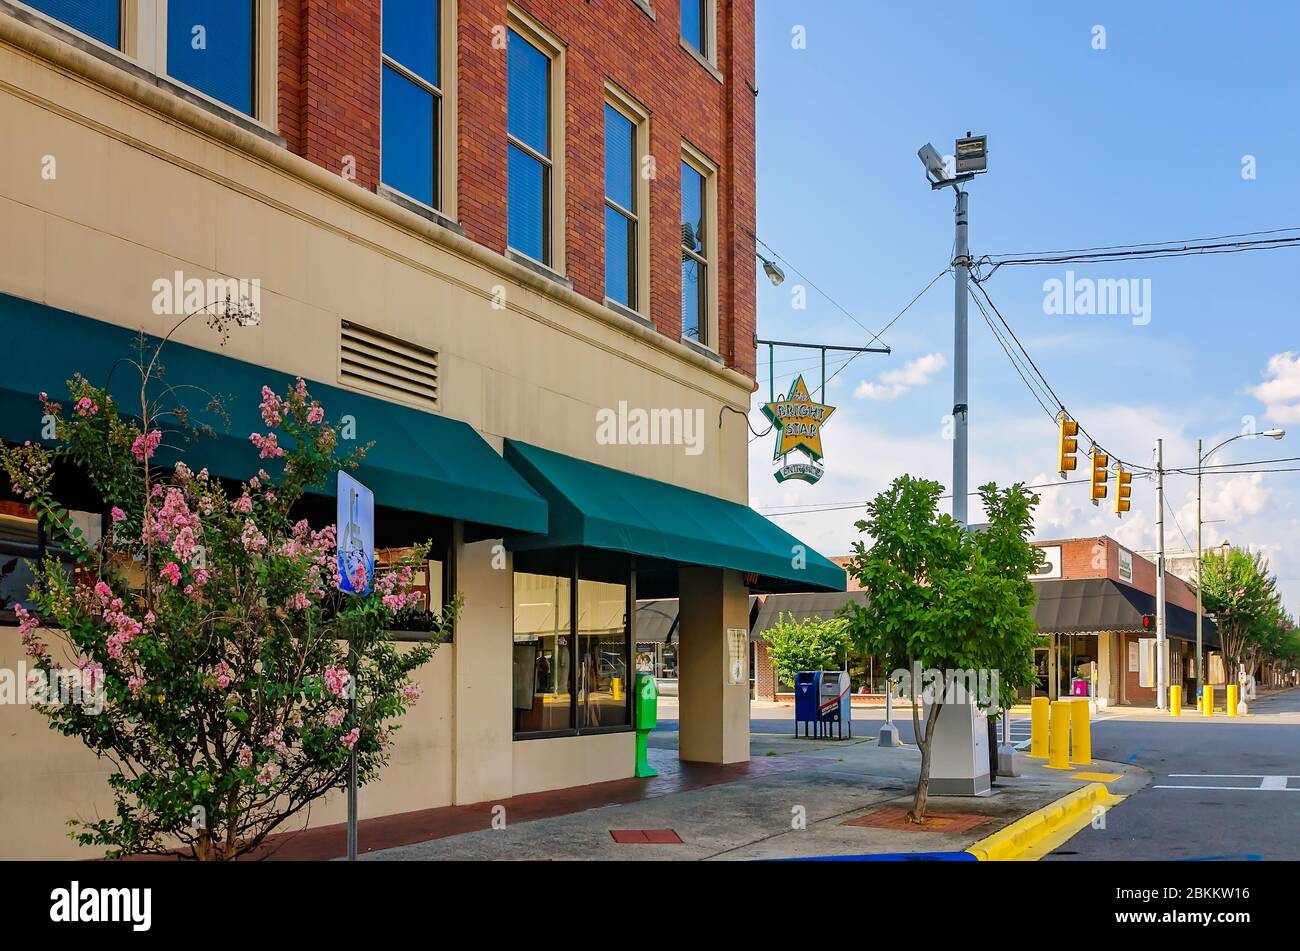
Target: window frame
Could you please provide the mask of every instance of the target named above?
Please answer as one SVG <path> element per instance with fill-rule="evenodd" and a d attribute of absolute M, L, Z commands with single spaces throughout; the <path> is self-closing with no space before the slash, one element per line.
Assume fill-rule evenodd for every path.
<path fill-rule="evenodd" d="M 629 304 L 613 301 L 605 293 L 605 303 L 629 308 L 639 316 L 649 319 L 650 307 L 650 217 L 651 213 L 650 180 L 644 173 L 645 163 L 650 153 L 650 112 L 635 99 L 611 82 L 606 82 L 604 103 L 632 123 L 634 131 L 633 195 L 637 208 L 633 210 L 624 209 L 608 197 L 607 182 L 602 182 L 604 197 L 603 208 L 612 208 L 635 223 L 634 282 Z M 607 235 L 603 253 L 608 254 Z M 608 145 L 602 134 L 603 146 Z"/>
<path fill-rule="evenodd" d="M 580 581 L 594 579 L 581 579 L 582 550 L 575 549 L 568 552 L 565 559 L 566 574 L 552 577 L 566 577 L 569 582 L 569 640 L 572 653 L 569 665 L 570 727 L 566 729 L 523 732 L 515 731 L 512 724 L 512 742 L 569 737 L 580 737 L 616 733 L 634 732 L 636 728 L 633 683 L 625 684 L 624 699 L 627 723 L 622 725 L 579 727 L 578 672 Z M 625 630 L 624 635 L 629 677 L 635 677 L 636 625 L 635 609 L 637 601 L 636 590 L 637 565 L 634 559 L 628 557 L 624 582 L 625 594 Z M 513 580 L 515 573 L 535 574 L 529 571 L 521 571 L 511 562 L 512 603 L 511 644 L 514 636 L 514 620 L 517 611 Z M 593 557 L 601 557 L 600 552 L 594 552 Z"/>
<path fill-rule="evenodd" d="M 384 52 L 382 29 L 382 4 L 380 14 L 381 31 L 379 77 L 381 93 L 380 118 L 380 182 L 384 189 L 423 208 L 427 208 L 452 221 L 458 221 L 458 110 L 457 106 L 458 46 L 458 0 L 439 0 L 438 85 L 434 84 Z M 385 67 L 393 68 L 397 73 L 433 95 L 436 99 L 437 115 L 434 129 L 437 141 L 433 160 L 435 164 L 433 178 L 434 202 L 430 205 L 383 181 L 383 108 L 382 95 L 383 71 Z"/>
<path fill-rule="evenodd" d="M 682 47 L 705 65 L 716 69 L 717 61 L 716 53 L 717 45 L 717 7 L 716 0 L 699 0 L 702 20 L 700 27 L 701 37 L 705 49 L 698 48 L 685 36 L 682 3 L 678 0 L 679 24 L 679 40 Z"/>
<path fill-rule="evenodd" d="M 121 48 L 114 48 L 78 30 L 73 26 L 19 0 L 13 0 L 19 8 L 103 51 L 121 57 L 223 113 L 254 124 L 274 134 L 278 134 L 278 0 L 253 0 L 254 14 L 252 45 L 253 91 L 253 114 L 249 114 L 204 92 L 169 74 L 166 69 L 168 0 L 121 0 Z"/>
<path fill-rule="evenodd" d="M 694 169 L 703 179 L 704 189 L 702 212 L 705 224 L 704 253 L 699 253 L 679 241 L 680 250 L 705 268 L 705 286 L 703 292 L 705 313 L 701 317 L 701 338 L 697 339 L 686 336 L 684 324 L 679 320 L 679 330 L 682 340 L 714 354 L 719 353 L 718 344 L 718 251 L 719 247 L 717 186 L 718 166 L 702 152 L 683 140 L 681 152 L 681 163 Z M 679 186 L 683 186 L 679 165 Z M 679 187 L 679 199 L 683 195 Z"/>
<path fill-rule="evenodd" d="M 565 232 L 566 213 L 565 154 L 565 45 L 560 39 L 514 4 L 507 6 L 507 32 L 514 32 L 549 59 L 547 102 L 548 109 L 547 124 L 550 155 L 545 157 L 510 133 L 508 108 L 509 80 L 507 67 L 506 163 L 512 145 L 542 164 L 547 170 L 547 180 L 543 196 L 543 256 L 540 260 L 509 244 L 508 218 L 510 197 L 508 179 L 505 193 L 507 217 L 506 244 L 508 255 L 516 256 L 561 276 L 566 275 Z"/>

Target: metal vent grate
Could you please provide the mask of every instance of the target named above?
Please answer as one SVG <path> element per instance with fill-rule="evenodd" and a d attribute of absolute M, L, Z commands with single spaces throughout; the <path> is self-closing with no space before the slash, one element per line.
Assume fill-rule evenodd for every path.
<path fill-rule="evenodd" d="M 438 381 L 438 352 L 422 347 L 344 320 L 341 324 L 339 377 L 341 382 L 393 399 L 430 408 L 437 408 L 439 396 Z"/>

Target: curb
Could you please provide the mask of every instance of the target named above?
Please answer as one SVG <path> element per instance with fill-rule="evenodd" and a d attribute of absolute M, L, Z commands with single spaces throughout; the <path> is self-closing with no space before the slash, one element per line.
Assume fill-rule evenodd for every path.
<path fill-rule="evenodd" d="M 1072 836 L 1091 820 L 1093 806 L 1111 807 L 1126 797 L 1112 795 L 1104 783 L 1096 782 L 1083 787 L 1031 813 L 972 845 L 966 850 L 982 861 L 1034 860 L 1051 849 L 1037 848 L 1052 840 L 1054 847 Z"/>

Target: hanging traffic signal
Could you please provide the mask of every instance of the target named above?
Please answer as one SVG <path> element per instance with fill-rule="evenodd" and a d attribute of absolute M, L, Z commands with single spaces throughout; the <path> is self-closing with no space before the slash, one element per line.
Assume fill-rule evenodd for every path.
<path fill-rule="evenodd" d="M 1156 622 L 1155 616 L 1151 614 L 1144 614 L 1141 619 L 1141 622 L 1143 630 L 1150 630 L 1155 628 Z"/>
<path fill-rule="evenodd" d="M 1066 477 L 1067 472 L 1075 470 L 1077 466 L 1077 445 L 1078 423 L 1068 418 L 1064 411 L 1058 414 L 1059 430 L 1058 470 L 1062 478 Z"/>
<path fill-rule="evenodd" d="M 1104 499 L 1107 494 L 1107 485 L 1109 474 L 1109 457 L 1094 444 L 1091 455 L 1092 466 L 1091 475 L 1091 498 L 1094 505 L 1098 504 L 1099 500 Z"/>
<path fill-rule="evenodd" d="M 1132 474 L 1124 469 L 1122 465 L 1117 465 L 1115 507 L 1115 512 L 1122 517 L 1122 513 L 1130 511 L 1131 506 L 1130 502 Z"/>

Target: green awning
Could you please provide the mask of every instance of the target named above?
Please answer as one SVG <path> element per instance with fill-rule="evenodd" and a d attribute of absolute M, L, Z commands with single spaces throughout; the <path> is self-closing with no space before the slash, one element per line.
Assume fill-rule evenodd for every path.
<path fill-rule="evenodd" d="M 670 562 L 725 568 L 759 576 L 757 587 L 773 590 L 843 591 L 846 586 L 845 571 L 745 505 L 601 466 L 513 440 L 506 440 L 505 457 L 549 503 L 549 527 L 546 536 L 513 539 L 508 546 L 517 551 L 583 547 L 619 552 Z M 804 567 L 796 566 L 803 551 Z"/>
<path fill-rule="evenodd" d="M 479 527 L 478 538 L 495 532 L 544 532 L 547 527 L 546 503 L 467 423 L 308 380 L 310 392 L 324 406 L 328 419 L 354 418 L 357 446 L 376 441 L 356 476 L 375 492 L 377 505 L 392 509 L 461 520 Z M 126 412 L 138 405 L 139 373 L 133 366 L 113 364 L 137 357 L 139 335 L 123 328 L 6 295 L 0 295 L 0 333 L 9 353 L 0 387 L 0 437 L 10 441 L 41 440 L 41 410 L 35 394 L 44 390 L 69 410 L 65 382 L 78 373 L 102 387 L 112 374 L 110 392 Z M 215 476 L 238 480 L 248 479 L 262 466 L 274 471 L 248 440 L 249 433 L 266 431 L 259 409 L 263 384 L 282 394 L 294 381 L 294 377 L 208 351 L 170 342 L 161 351 L 166 383 L 180 389 L 176 399 L 218 430 L 216 436 L 182 444 L 173 458 L 183 458 L 192 469 L 208 468 Z M 229 430 L 214 415 L 202 412 L 211 393 L 224 397 L 230 418 Z M 176 319 L 146 316 L 150 329 L 169 330 Z M 321 495 L 333 495 L 333 484 L 318 488 Z M 158 339 L 149 338 L 150 353 Z"/>

